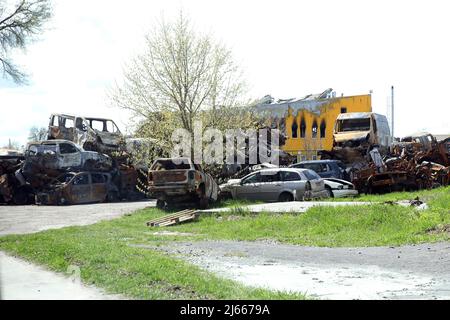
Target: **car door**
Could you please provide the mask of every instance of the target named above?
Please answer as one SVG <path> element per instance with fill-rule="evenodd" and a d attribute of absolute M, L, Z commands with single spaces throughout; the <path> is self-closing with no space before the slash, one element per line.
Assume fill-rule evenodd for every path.
<path fill-rule="evenodd" d="M 323 178 L 328 178 L 335 177 L 337 173 L 338 172 L 333 171 L 333 168 L 328 164 L 324 163 L 320 163 L 319 166 L 319 168 L 320 172 L 316 172 Z"/>
<path fill-rule="evenodd" d="M 269 201 L 277 201 L 282 189 L 282 183 L 279 170 L 273 170 L 275 171 L 269 170 L 271 171 L 265 171 L 261 172 L 261 176 L 260 191 L 257 197 L 258 200 Z"/>
<path fill-rule="evenodd" d="M 302 178 L 302 175 L 297 171 L 282 171 L 280 174 L 281 177 L 283 190 L 290 191 L 295 195 L 293 200 L 301 200 L 304 195 L 305 189 L 306 179 Z"/>
<path fill-rule="evenodd" d="M 240 185 L 236 187 L 235 193 L 235 197 L 240 199 L 255 200 L 259 200 L 261 197 L 260 191 L 261 187 L 260 183 L 261 181 L 261 176 L 259 172 L 248 175 L 243 178 Z"/>
<path fill-rule="evenodd" d="M 92 187 L 92 201 L 95 202 L 102 202 L 106 199 L 107 193 L 107 181 L 108 177 L 104 174 L 98 173 L 92 173 L 91 175 Z"/>
<path fill-rule="evenodd" d="M 92 202 L 92 194 L 90 177 L 89 173 L 82 173 L 77 175 L 72 179 L 71 183 L 71 187 L 69 191 L 70 193 L 69 197 L 68 197 L 71 204 L 76 204 L 87 203 Z"/>
<path fill-rule="evenodd" d="M 66 168 L 81 167 L 81 152 L 73 145 L 69 143 L 60 143 L 59 146 L 59 154 L 61 158 L 61 168 Z"/>

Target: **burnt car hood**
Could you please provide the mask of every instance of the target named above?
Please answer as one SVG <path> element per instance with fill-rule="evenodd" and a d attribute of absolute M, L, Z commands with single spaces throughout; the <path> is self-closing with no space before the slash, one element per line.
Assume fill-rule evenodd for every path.
<path fill-rule="evenodd" d="M 365 139 L 370 132 L 371 131 L 349 131 L 351 132 L 338 133 L 334 133 L 334 138 L 337 143 L 348 141 L 356 141 Z"/>

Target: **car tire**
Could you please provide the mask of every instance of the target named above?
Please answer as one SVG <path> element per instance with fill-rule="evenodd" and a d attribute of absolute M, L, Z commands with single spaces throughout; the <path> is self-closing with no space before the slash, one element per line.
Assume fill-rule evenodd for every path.
<path fill-rule="evenodd" d="M 166 205 L 166 202 L 164 200 L 158 199 L 156 203 L 156 207 L 159 209 L 163 209 L 161 210 L 165 209 Z"/>
<path fill-rule="evenodd" d="M 327 193 L 328 197 L 327 195 L 327 198 L 334 198 L 333 192 L 332 191 L 330 187 L 325 187 L 325 189 Z"/>
<path fill-rule="evenodd" d="M 294 200 L 294 199 L 293 195 L 287 192 L 282 192 L 284 193 L 280 194 L 279 198 L 279 202 L 290 202 Z"/>

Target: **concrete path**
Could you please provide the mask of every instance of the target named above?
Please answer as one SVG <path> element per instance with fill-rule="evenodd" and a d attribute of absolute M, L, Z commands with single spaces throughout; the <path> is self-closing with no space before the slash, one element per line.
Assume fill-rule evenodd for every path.
<path fill-rule="evenodd" d="M 178 255 L 189 262 L 227 278 L 239 281 L 246 285 L 269 288 L 269 289 L 301 292 L 322 299 L 450 299 L 450 242 L 392 247 L 342 248 L 308 247 L 269 242 L 225 241 L 201 241 L 199 242 L 169 243 L 164 246 L 152 247 L 153 250 L 160 250 Z"/>
<path fill-rule="evenodd" d="M 12 257 L 0 252 L 0 297 L 4 300 L 99 300 L 124 299 L 121 296 L 105 294 L 102 290 L 81 284 L 77 275 L 77 269 L 69 270 L 71 275 L 66 276 L 52 272 L 19 259 Z"/>
<path fill-rule="evenodd" d="M 373 203 L 367 202 L 332 202 L 306 201 L 308 202 L 300 201 L 293 201 L 291 202 L 284 202 L 268 203 L 251 205 L 243 206 L 239 206 L 240 209 L 248 211 L 252 213 L 266 212 L 281 213 L 286 213 L 293 212 L 300 213 L 305 212 L 309 209 L 315 206 L 350 206 L 369 205 Z M 202 212 L 207 213 L 212 213 L 232 211 L 234 209 L 229 207 L 227 208 L 220 208 L 203 210 Z"/>
<path fill-rule="evenodd" d="M 70 226 L 77 226 L 93 224 L 102 220 L 108 220 L 113 219 L 146 207 L 154 207 L 156 203 L 153 199 L 145 201 L 129 202 L 106 203 L 66 206 L 38 206 L 34 205 L 24 206 L 0 206 L 0 235 L 33 233 L 49 229 L 55 229 Z"/>

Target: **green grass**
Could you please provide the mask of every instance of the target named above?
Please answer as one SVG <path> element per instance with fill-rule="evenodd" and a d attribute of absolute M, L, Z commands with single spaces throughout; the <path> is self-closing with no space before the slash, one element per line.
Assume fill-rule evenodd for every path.
<path fill-rule="evenodd" d="M 196 233 L 198 239 L 260 240 L 265 239 L 273 239 L 281 242 L 301 245 L 337 247 L 350 246 L 371 246 L 396 245 L 443 241 L 450 240 L 449 232 L 437 232 L 446 225 L 450 224 L 450 187 L 409 193 L 405 192 L 382 195 L 366 195 L 345 201 L 365 201 L 380 202 L 380 204 L 350 207 L 315 207 L 302 214 L 251 214 L 243 209 L 235 209 L 230 212 L 201 217 L 200 222 L 180 225 L 168 228 L 173 231 Z M 382 203 L 386 201 L 394 201 L 406 199 L 412 199 L 418 196 L 429 205 L 429 209 L 420 211 L 410 207 L 404 207 Z M 435 228 L 436 232 L 429 232 Z"/>
<path fill-rule="evenodd" d="M 154 231 L 143 224 L 149 217 L 161 215 L 161 211 L 155 209 L 150 211 L 141 212 L 115 220 L 102 222 L 90 226 L 72 227 L 26 235 L 15 235 L 0 237 L 0 249 L 11 254 L 45 266 L 54 271 L 65 272 L 69 266 L 74 265 L 80 267 L 82 282 L 103 288 L 110 293 L 122 294 L 128 297 L 142 299 L 304 299 L 303 295 L 299 294 L 271 291 L 263 289 L 247 287 L 230 280 L 223 279 L 172 256 L 152 249 L 147 249 L 130 246 L 131 244 L 151 241 L 155 247 L 159 244 L 158 237 L 151 236 Z"/>
<path fill-rule="evenodd" d="M 83 282 L 105 288 L 108 292 L 123 294 L 132 298 L 153 299 L 288 299 L 305 298 L 301 295 L 246 287 L 229 280 L 222 279 L 156 249 L 159 245 L 171 241 L 223 239 L 236 240 L 256 240 L 269 239 L 287 243 L 312 246 L 327 246 L 331 247 L 397 245 L 425 242 L 448 241 L 450 236 L 445 226 L 450 225 L 450 187 L 427 191 L 365 196 L 353 199 L 359 201 L 373 201 L 380 202 L 414 198 L 418 196 L 429 204 L 429 209 L 421 211 L 412 208 L 385 204 L 351 207 L 316 207 L 303 214 L 275 214 L 263 213 L 255 215 L 239 208 L 249 202 L 227 201 L 220 205 L 235 208 L 229 213 L 201 216 L 198 221 L 165 228 L 150 228 L 145 225 L 146 221 L 168 213 L 155 208 L 142 210 L 115 220 L 101 222 L 90 226 L 72 227 L 26 235 L 5 236 L 0 238 L 0 249 L 63 273 L 71 265 L 80 266 Z M 193 234 L 189 236 L 176 235 L 172 236 L 153 234 L 157 231 L 175 231 Z M 149 246 L 148 248 L 136 247 L 136 244 Z"/>

